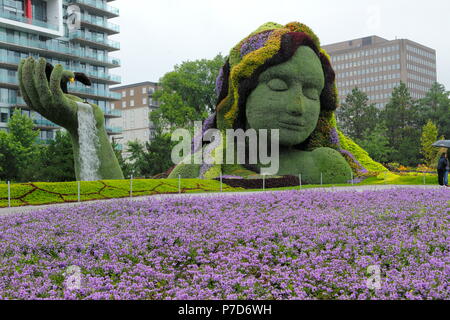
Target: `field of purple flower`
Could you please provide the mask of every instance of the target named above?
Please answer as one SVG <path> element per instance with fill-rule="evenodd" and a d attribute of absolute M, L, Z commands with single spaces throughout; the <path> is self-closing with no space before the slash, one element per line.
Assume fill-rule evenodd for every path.
<path fill-rule="evenodd" d="M 450 299 L 450 193 L 446 190 L 403 189 L 382 191 L 350 192 L 296 191 L 210 198 L 175 199 L 162 201 L 154 199 L 138 202 L 120 200 L 105 204 L 86 204 L 74 209 L 50 209 L 33 213 L 0 218 L 0 299 Z M 69 290 L 66 286 L 66 269 L 75 265 L 81 272 L 81 288 Z M 368 267 L 373 265 L 381 267 L 381 289 L 367 288 Z"/>

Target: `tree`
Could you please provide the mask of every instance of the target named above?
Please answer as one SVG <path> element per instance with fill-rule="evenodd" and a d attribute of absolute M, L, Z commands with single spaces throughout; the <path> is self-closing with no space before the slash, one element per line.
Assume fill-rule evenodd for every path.
<path fill-rule="evenodd" d="M 36 139 L 39 135 L 39 131 L 34 130 L 34 123 L 28 116 L 22 115 L 19 109 L 16 109 L 8 122 L 8 126 L 9 132 L 0 132 L 0 153 L 3 159 L 2 164 L 2 171 L 0 174 L 0 179 L 16 181 L 26 181 L 31 170 L 32 165 L 38 160 L 39 154 L 39 150 L 36 144 Z"/>
<path fill-rule="evenodd" d="M 69 134 L 65 132 L 58 131 L 54 140 L 52 140 L 48 146 L 43 146 L 40 151 L 40 161 L 33 167 L 35 168 L 33 180 L 34 181 L 63 182 L 76 180 L 74 168 L 74 161 L 72 145 L 72 141 Z"/>
<path fill-rule="evenodd" d="M 119 144 L 113 140 L 112 145 L 114 152 L 119 162 L 119 164 L 121 168 L 125 178 L 130 177 L 132 173 L 132 168 L 130 163 L 126 161 L 123 157 L 122 152 L 119 148 Z"/>
<path fill-rule="evenodd" d="M 426 97 L 420 100 L 420 117 L 422 121 L 422 125 L 426 124 L 429 119 L 437 126 L 439 134 L 450 137 L 450 104 L 449 93 L 442 84 L 435 83 L 427 93 Z"/>
<path fill-rule="evenodd" d="M 388 163 L 390 158 L 389 159 L 392 150 L 389 146 L 389 141 L 386 134 L 387 129 L 383 123 L 379 123 L 373 130 L 367 130 L 364 134 L 365 138 L 358 142 L 363 149 L 368 152 L 372 159 L 379 162 L 384 163 Z"/>
<path fill-rule="evenodd" d="M 174 144 L 171 140 L 171 135 L 167 133 L 164 134 L 159 132 L 151 142 L 147 142 L 143 145 L 137 141 L 129 142 L 127 152 L 131 154 L 129 158 L 130 163 L 135 176 L 148 177 L 163 173 L 169 169 L 174 165 L 171 159 L 171 152 Z"/>
<path fill-rule="evenodd" d="M 382 113 L 381 117 L 385 124 L 387 129 L 386 134 L 389 141 L 389 145 L 392 149 L 390 160 L 406 165 L 414 166 L 420 164 L 420 141 L 421 121 L 420 121 L 418 104 L 412 99 L 408 89 L 402 81 L 400 85 L 401 86 L 394 88 L 390 102 L 386 106 Z"/>
<path fill-rule="evenodd" d="M 15 147 L 10 135 L 4 131 L 0 131 L 0 180 L 16 180 L 17 174 L 17 170 L 14 153 Z"/>
<path fill-rule="evenodd" d="M 366 94 L 357 88 L 353 88 L 352 93 L 347 96 L 345 101 L 336 113 L 339 126 L 344 133 L 353 139 L 357 141 L 363 140 L 366 132 L 372 132 L 378 122 L 378 110 L 374 104 L 369 104 L 369 100 Z"/>
<path fill-rule="evenodd" d="M 432 166 L 433 162 L 437 155 L 439 149 L 432 146 L 433 143 L 437 141 L 438 137 L 438 130 L 435 124 L 430 120 L 429 120 L 427 124 L 423 127 L 421 139 L 421 153 L 423 156 L 425 162 L 428 166 Z"/>
<path fill-rule="evenodd" d="M 220 54 L 211 60 L 204 59 L 200 60 L 183 62 L 181 65 L 176 65 L 173 71 L 166 74 L 160 79 L 160 84 L 161 88 L 155 92 L 153 97 L 159 102 L 160 108 L 151 113 L 151 118 L 152 122 L 161 127 L 190 127 L 194 121 L 201 121 L 207 118 L 209 114 L 213 112 L 215 108 L 217 98 L 215 94 L 215 83 L 220 69 L 225 62 L 225 58 Z"/>

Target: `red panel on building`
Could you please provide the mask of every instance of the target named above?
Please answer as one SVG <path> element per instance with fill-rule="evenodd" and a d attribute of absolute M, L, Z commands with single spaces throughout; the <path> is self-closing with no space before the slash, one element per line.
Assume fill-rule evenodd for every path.
<path fill-rule="evenodd" d="M 32 0 L 25 0 L 25 17 L 32 19 L 33 14 L 32 13 Z"/>

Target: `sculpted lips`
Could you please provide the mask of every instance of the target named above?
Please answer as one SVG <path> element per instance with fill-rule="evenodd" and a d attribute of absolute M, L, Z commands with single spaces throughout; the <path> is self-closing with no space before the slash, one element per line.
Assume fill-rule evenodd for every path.
<path fill-rule="evenodd" d="M 292 119 L 290 120 L 280 120 L 279 122 L 279 126 L 282 128 L 290 130 L 298 131 L 302 130 L 305 126 L 306 125 L 299 120 Z"/>

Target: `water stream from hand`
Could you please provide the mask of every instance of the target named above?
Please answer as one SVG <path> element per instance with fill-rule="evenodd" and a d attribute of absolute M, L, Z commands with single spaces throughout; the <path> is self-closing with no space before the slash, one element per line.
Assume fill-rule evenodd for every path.
<path fill-rule="evenodd" d="M 97 151 L 99 144 L 98 131 L 97 131 L 95 119 L 92 107 L 88 104 L 82 103 L 78 103 L 78 128 L 79 144 L 80 148 L 79 152 L 80 162 L 80 181 L 96 181 L 100 180 L 99 171 L 100 165 L 100 161 L 98 157 Z"/>

